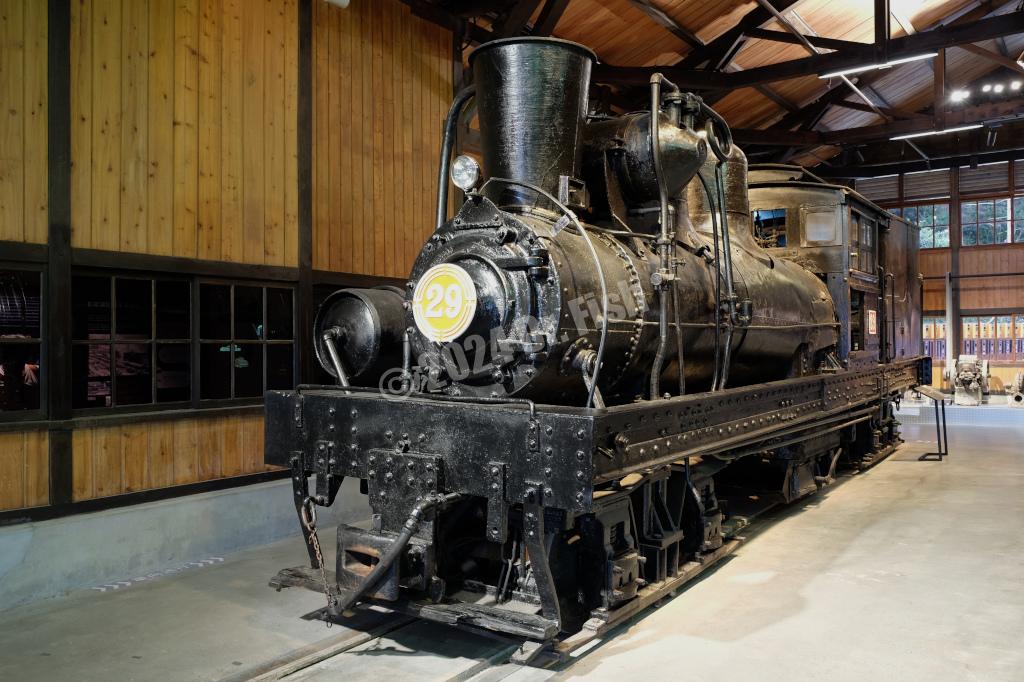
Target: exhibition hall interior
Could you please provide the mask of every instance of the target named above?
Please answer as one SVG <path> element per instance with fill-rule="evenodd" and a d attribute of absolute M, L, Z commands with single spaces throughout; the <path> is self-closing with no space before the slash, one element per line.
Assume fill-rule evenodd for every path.
<path fill-rule="evenodd" d="M 477 682 L 647 678 L 658 680 L 1018 680 L 1024 665 L 1024 488 L 1024 0 L 0 0 L 0 680 L 442 680 Z"/>

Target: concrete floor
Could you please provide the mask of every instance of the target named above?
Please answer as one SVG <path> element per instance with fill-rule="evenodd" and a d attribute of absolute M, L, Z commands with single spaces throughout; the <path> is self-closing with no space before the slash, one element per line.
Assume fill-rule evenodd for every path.
<path fill-rule="evenodd" d="M 638 674 L 647 679 L 761 680 L 819 678 L 841 680 L 1021 679 L 1024 655 L 1024 429 L 958 426 L 950 431 L 953 456 L 944 462 L 917 462 L 933 431 L 924 425 L 906 427 L 907 446 L 877 467 L 774 516 L 731 559 L 671 601 L 620 628 L 616 634 L 559 671 L 521 670 L 504 679 L 516 682 L 544 679 L 617 679 Z M 222 563 L 104 593 L 86 591 L 0 613 L 0 679 L 142 680 L 217 679 L 243 675 L 262 663 L 305 647 L 345 639 L 352 632 L 297 617 L 322 606 L 322 597 L 307 591 L 272 592 L 265 582 L 279 567 L 300 563 L 305 553 L 298 538 L 231 555 Z M 409 625 L 303 672 L 302 679 L 465 678 L 484 668 L 503 646 L 487 639 L 434 625 Z M 387 620 L 371 613 L 357 627 L 373 630 Z M 510 671 L 489 670 L 480 679 L 498 679 Z"/>

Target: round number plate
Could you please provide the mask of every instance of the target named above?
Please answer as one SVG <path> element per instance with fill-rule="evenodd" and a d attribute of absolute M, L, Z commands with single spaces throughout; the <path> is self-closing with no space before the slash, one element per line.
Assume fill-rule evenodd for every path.
<path fill-rule="evenodd" d="M 462 268 L 452 263 L 443 263 L 432 267 L 423 274 L 416 286 L 413 295 L 413 310 L 415 323 L 422 334 L 433 342 L 447 342 L 456 338 L 466 331 L 472 322 L 476 307 L 476 290 L 470 275 Z"/>

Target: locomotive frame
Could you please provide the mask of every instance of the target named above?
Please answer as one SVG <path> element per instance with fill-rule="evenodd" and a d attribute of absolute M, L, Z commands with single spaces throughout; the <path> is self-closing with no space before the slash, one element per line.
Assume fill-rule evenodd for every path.
<path fill-rule="evenodd" d="M 706 506 L 698 486 L 708 485 L 713 471 L 703 461 L 718 454 L 781 452 L 783 486 L 765 505 L 794 500 L 832 481 L 836 462 L 822 473 L 814 467 L 817 458 L 842 442 L 855 466 L 863 468 L 883 459 L 898 445 L 897 426 L 885 406 L 912 387 L 929 381 L 928 359 L 914 358 L 863 371 L 814 376 L 596 410 L 515 403 L 438 400 L 435 395 L 409 395 L 395 411 L 395 400 L 370 391 L 324 386 L 301 387 L 294 393 L 275 392 L 267 394 L 267 462 L 291 468 L 297 510 L 306 495 L 309 472 L 315 472 L 317 493 L 331 497 L 346 476 L 365 481 L 377 533 L 343 525 L 338 530 L 339 565 L 348 550 L 379 557 L 395 537 L 378 529 L 399 527 L 423 496 L 455 493 L 485 500 L 490 538 L 500 543 L 512 524 L 525 530 L 530 557 L 542 565 L 550 561 L 547 544 L 575 520 L 612 504 L 600 494 L 604 484 L 641 473 L 644 503 L 635 515 L 644 519 L 682 510 L 666 506 L 667 478 L 675 476 L 687 487 L 690 503 Z M 716 508 L 703 508 L 712 528 L 696 551 L 680 551 L 680 543 L 690 538 L 678 528 L 681 518 L 664 525 L 647 561 L 659 564 L 659 579 L 637 590 L 625 609 L 601 607 L 576 624 L 580 633 L 567 646 L 575 646 L 677 589 L 738 546 L 734 534 L 742 526 L 725 527 Z M 553 575 L 566 567 L 556 567 L 537 581 L 539 616 L 462 602 L 443 604 L 427 599 L 399 600 L 400 585 L 411 580 L 395 565 L 377 586 L 375 603 L 442 623 L 478 626 L 537 641 L 550 641 L 565 627 Z M 311 551 L 311 565 L 283 570 L 271 583 L 276 587 L 300 586 L 320 590 L 319 566 Z M 430 541 L 432 526 L 414 541 L 428 561 L 443 547 Z M 339 594 L 354 587 L 335 571 Z M 613 556 L 600 568 L 611 575 L 618 564 Z"/>

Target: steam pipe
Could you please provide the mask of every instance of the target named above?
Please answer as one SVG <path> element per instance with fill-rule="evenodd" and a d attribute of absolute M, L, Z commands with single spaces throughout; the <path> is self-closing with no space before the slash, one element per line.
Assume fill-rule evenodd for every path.
<path fill-rule="evenodd" d="M 412 353 L 411 346 L 411 328 L 407 327 L 404 331 L 402 348 L 403 352 L 402 377 L 402 385 L 403 391 L 408 391 L 411 384 L 411 357 Z"/>
<path fill-rule="evenodd" d="M 461 495 L 457 493 L 443 495 L 427 495 L 414 506 L 399 535 L 396 539 L 388 548 L 370 572 L 357 587 L 346 595 L 335 607 L 337 613 L 343 613 L 348 610 L 368 593 L 378 582 L 404 550 L 419 527 L 426 514 L 436 507 L 443 507 L 459 499 Z"/>
<path fill-rule="evenodd" d="M 474 85 L 469 85 L 456 94 L 446 117 L 443 135 L 438 177 L 438 195 L 436 211 L 436 228 L 440 227 L 447 221 L 448 187 L 448 178 L 454 141 L 459 117 L 466 102 L 475 95 L 476 89 Z"/>
<path fill-rule="evenodd" d="M 681 318 L 678 293 L 678 288 L 673 284 L 671 292 L 672 293 L 673 311 L 675 326 L 675 331 L 677 350 L 678 380 L 679 396 L 685 395 L 685 380 L 684 353 L 683 342 L 681 332 Z"/>
<path fill-rule="evenodd" d="M 736 299 L 733 282 L 731 243 L 728 221 L 724 185 L 721 169 L 724 162 L 720 162 L 715 168 L 717 189 L 719 198 L 719 209 L 721 213 L 723 250 L 723 256 L 725 264 L 725 280 L 727 292 L 729 325 L 727 329 L 721 375 L 719 379 L 718 389 L 724 389 L 728 379 L 733 331 L 736 320 Z"/>
<path fill-rule="evenodd" d="M 660 264 L 659 301 L 660 309 L 659 343 L 652 367 L 650 379 L 650 399 L 657 399 L 660 395 L 660 375 L 665 361 L 668 339 L 668 286 L 675 286 L 671 283 L 670 256 L 670 249 L 673 233 L 660 151 L 660 131 L 661 87 L 664 83 L 672 92 L 679 93 L 679 88 L 660 73 L 654 73 L 650 79 L 650 125 L 652 154 L 659 195 L 660 219 L 660 237 L 657 242 Z"/>
<path fill-rule="evenodd" d="M 707 196 L 712 224 L 712 229 L 715 272 L 715 341 L 714 368 L 711 389 L 713 391 L 717 390 L 720 370 L 721 337 L 721 263 L 719 251 L 718 222 L 715 208 L 716 202 L 706 179 L 702 173 L 698 172 L 696 176 L 699 180 L 702 188 Z"/>
<path fill-rule="evenodd" d="M 333 327 L 322 333 L 322 338 L 337 376 L 336 377 L 339 385 L 346 388 L 350 386 L 348 377 L 334 343 L 334 339 L 341 335 L 338 327 Z"/>

